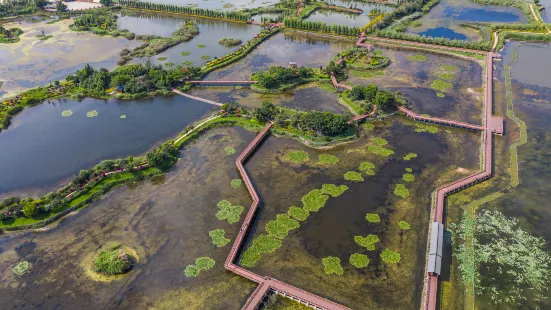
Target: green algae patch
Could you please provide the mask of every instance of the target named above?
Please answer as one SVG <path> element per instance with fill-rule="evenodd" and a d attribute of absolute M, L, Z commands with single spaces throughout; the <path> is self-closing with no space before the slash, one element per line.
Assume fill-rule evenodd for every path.
<path fill-rule="evenodd" d="M 368 175 L 375 175 L 375 171 L 373 170 L 375 167 L 376 166 L 372 163 L 367 161 L 365 162 L 360 163 L 359 170 L 363 172 Z"/>
<path fill-rule="evenodd" d="M 334 184 L 323 184 L 321 190 L 323 194 L 326 194 L 331 196 L 335 198 L 341 196 L 347 189 L 348 191 L 349 187 L 345 185 L 338 186 Z"/>
<path fill-rule="evenodd" d="M 442 80 L 438 80 L 438 79 L 432 82 L 434 83 L 431 84 L 431 88 L 443 93 L 453 86 L 451 83 Z"/>
<path fill-rule="evenodd" d="M 417 54 L 415 55 L 411 55 L 406 58 L 410 61 L 421 62 L 425 62 L 427 61 L 427 57 L 423 55 Z"/>
<path fill-rule="evenodd" d="M 399 262 L 401 258 L 399 253 L 391 250 L 387 248 L 380 254 L 380 256 L 383 262 L 391 264 L 395 264 Z"/>
<path fill-rule="evenodd" d="M 376 223 L 380 222 L 380 218 L 379 214 L 373 213 L 367 213 L 366 216 L 366 220 L 372 223 Z"/>
<path fill-rule="evenodd" d="M 361 174 L 361 173 L 354 171 L 349 171 L 344 174 L 344 179 L 348 181 L 361 182 L 365 181 L 364 180 L 364 179 Z"/>
<path fill-rule="evenodd" d="M 73 114 L 72 110 L 66 110 L 62 111 L 61 115 L 64 117 L 69 117 L 73 115 Z"/>
<path fill-rule="evenodd" d="M 453 80 L 455 76 L 454 74 L 450 73 L 442 73 L 438 76 L 442 79 L 445 80 Z"/>
<path fill-rule="evenodd" d="M 191 54 L 190 52 L 186 51 L 182 52 L 179 54 L 182 56 L 187 56 Z"/>
<path fill-rule="evenodd" d="M 253 267 L 260 258 L 262 254 L 271 253 L 280 248 L 282 244 L 282 241 L 273 237 L 265 235 L 260 235 L 253 240 L 251 245 L 243 254 L 241 260 L 241 265 L 247 267 Z"/>
<path fill-rule="evenodd" d="M 217 219 L 222 220 L 227 220 L 228 224 L 232 224 L 239 221 L 240 220 L 240 216 L 244 209 L 242 206 L 233 206 L 230 202 L 226 200 L 221 200 L 217 205 L 219 209 L 219 210 L 216 214 Z"/>
<path fill-rule="evenodd" d="M 437 96 L 441 98 L 444 98 L 445 96 L 445 94 L 440 92 L 437 92 Z"/>
<path fill-rule="evenodd" d="M 373 140 L 372 141 L 376 144 L 380 146 L 384 146 L 388 144 L 387 140 L 383 139 L 385 138 L 376 137 L 371 139 Z"/>
<path fill-rule="evenodd" d="M 214 267 L 215 263 L 215 262 L 212 258 L 208 257 L 200 257 L 195 260 L 195 264 L 186 266 L 184 273 L 187 277 L 194 277 L 198 276 L 200 272 L 204 270 L 208 270 Z"/>
<path fill-rule="evenodd" d="M 368 266 L 370 260 L 369 260 L 368 256 L 364 254 L 354 253 L 352 255 L 351 253 L 349 260 L 350 264 L 357 268 L 364 268 Z"/>
<path fill-rule="evenodd" d="M 405 221 L 402 220 L 397 223 L 398 227 L 403 230 L 409 230 L 411 227 L 409 223 Z"/>
<path fill-rule="evenodd" d="M 290 207 L 287 213 L 289 216 L 299 221 L 305 221 L 309 215 L 311 213 L 310 212 L 302 208 L 296 207 L 297 206 L 294 206 Z"/>
<path fill-rule="evenodd" d="M 270 236 L 280 239 L 284 238 L 288 235 L 289 231 L 299 228 L 300 226 L 299 222 L 292 218 L 286 214 L 279 214 L 276 216 L 276 220 L 269 221 L 265 226 L 266 230 Z"/>
<path fill-rule="evenodd" d="M 343 275 L 344 273 L 343 267 L 342 267 L 340 258 L 331 256 L 322 259 L 322 263 L 324 267 L 324 272 L 329 275 L 332 274 Z"/>
<path fill-rule="evenodd" d="M 455 66 L 451 65 L 442 65 L 441 68 L 442 69 L 446 71 L 453 71 L 457 68 Z"/>
<path fill-rule="evenodd" d="M 301 202 L 302 200 L 304 210 L 308 211 L 309 212 L 316 212 L 320 209 L 325 206 L 326 203 L 329 198 L 329 196 L 324 194 L 322 190 L 316 189 L 314 189 L 304 196 L 302 197 Z"/>
<path fill-rule="evenodd" d="M 232 179 L 230 183 L 230 186 L 233 188 L 238 188 L 242 186 L 242 180 L 240 179 Z"/>
<path fill-rule="evenodd" d="M 394 154 L 394 151 L 390 149 L 388 149 L 378 145 L 370 145 L 372 146 L 368 146 L 368 151 L 374 154 L 381 156 L 387 157 Z"/>
<path fill-rule="evenodd" d="M 16 275 L 19 276 L 21 276 L 27 273 L 32 268 L 32 264 L 27 261 L 22 261 L 12 268 L 12 272 Z"/>
<path fill-rule="evenodd" d="M 414 175 L 410 173 L 407 173 L 403 175 L 402 179 L 407 182 L 413 182 L 415 180 L 415 176 Z"/>
<path fill-rule="evenodd" d="M 157 60 L 160 61 L 166 61 L 167 59 L 167 57 L 163 56 L 162 57 L 158 57 Z"/>
<path fill-rule="evenodd" d="M 89 118 L 96 117 L 98 116 L 98 112 L 95 110 L 87 112 L 86 116 Z"/>
<path fill-rule="evenodd" d="M 231 147 L 226 147 L 225 146 L 224 151 L 227 155 L 231 155 L 235 153 L 236 151 L 233 147 L 229 146 Z"/>
<path fill-rule="evenodd" d="M 318 158 L 319 162 L 325 164 L 336 164 L 339 160 L 339 158 L 335 156 L 327 154 L 322 154 L 318 156 Z"/>
<path fill-rule="evenodd" d="M 291 151 L 286 154 L 286 158 L 291 161 L 295 163 L 303 163 L 309 160 L 309 154 L 304 151 L 301 150 L 297 151 Z"/>
<path fill-rule="evenodd" d="M 402 184 L 397 184 L 395 190 L 394 189 L 394 194 L 403 198 L 407 198 L 409 195 L 409 190 Z"/>
<path fill-rule="evenodd" d="M 204 48 L 207 46 L 203 44 L 198 44 L 197 47 L 200 48 Z"/>
<path fill-rule="evenodd" d="M 438 127 L 436 126 L 426 124 L 416 123 L 415 125 L 416 127 L 415 132 L 428 132 L 434 134 L 438 132 Z"/>
<path fill-rule="evenodd" d="M 409 153 L 402 158 L 407 161 L 408 161 L 412 159 L 417 158 L 418 155 L 415 153 Z"/>
<path fill-rule="evenodd" d="M 225 231 L 222 229 L 218 229 L 210 231 L 209 230 L 209 235 L 213 244 L 218 247 L 223 247 L 227 245 L 231 240 L 227 238 L 225 238 Z"/>
<path fill-rule="evenodd" d="M 354 241 L 359 245 L 365 248 L 370 251 L 376 250 L 375 249 L 375 244 L 379 242 L 380 240 L 378 236 L 376 235 L 370 234 L 366 237 L 360 236 L 356 236 L 354 237 Z"/>
<path fill-rule="evenodd" d="M 411 173 L 413 170 L 414 169 L 407 167 L 409 168 L 405 168 L 406 172 L 407 172 Z"/>
<path fill-rule="evenodd" d="M 126 115 L 122 115 L 121 114 L 120 119 L 125 119 L 128 117 Z"/>

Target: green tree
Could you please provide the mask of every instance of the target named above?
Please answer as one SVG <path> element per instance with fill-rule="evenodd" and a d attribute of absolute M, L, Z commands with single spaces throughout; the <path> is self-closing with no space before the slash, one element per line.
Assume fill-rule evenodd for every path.
<path fill-rule="evenodd" d="M 66 4 L 61 1 L 56 1 L 56 11 L 59 12 L 63 12 L 67 11 L 68 8 Z"/>
<path fill-rule="evenodd" d="M 30 218 L 38 214 L 38 208 L 36 204 L 32 201 L 27 201 L 23 206 L 23 212 L 25 216 Z"/>

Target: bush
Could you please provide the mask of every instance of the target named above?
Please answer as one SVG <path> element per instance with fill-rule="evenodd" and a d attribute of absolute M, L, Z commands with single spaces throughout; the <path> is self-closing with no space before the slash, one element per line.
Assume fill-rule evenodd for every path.
<path fill-rule="evenodd" d="M 38 214 L 38 210 L 39 212 L 37 205 L 32 201 L 27 201 L 23 206 L 23 212 L 25 216 L 31 218 Z"/>
<path fill-rule="evenodd" d="M 96 272 L 108 275 L 117 275 L 127 273 L 132 267 L 131 257 L 118 247 L 115 247 L 108 251 L 103 251 L 96 257 L 94 265 L 94 269 Z"/>

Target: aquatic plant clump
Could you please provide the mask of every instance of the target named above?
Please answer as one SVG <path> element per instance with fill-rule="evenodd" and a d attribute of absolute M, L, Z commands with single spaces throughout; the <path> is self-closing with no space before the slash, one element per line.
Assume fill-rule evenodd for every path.
<path fill-rule="evenodd" d="M 309 154 L 304 151 L 300 150 L 298 151 L 292 151 L 287 153 L 286 158 L 291 161 L 297 163 L 301 163 L 305 162 L 309 160 Z"/>
<path fill-rule="evenodd" d="M 443 73 L 439 75 L 440 78 L 444 80 L 453 80 L 455 76 L 454 74 L 450 73 Z"/>
<path fill-rule="evenodd" d="M 421 62 L 425 62 L 427 61 L 427 57 L 426 56 L 417 54 L 418 55 L 411 55 L 406 58 L 410 61 Z"/>
<path fill-rule="evenodd" d="M 123 274 L 129 271 L 132 267 L 132 263 L 129 255 L 124 252 L 123 250 L 118 247 L 115 247 L 108 251 L 103 251 L 99 253 L 95 260 L 94 265 L 94 269 L 96 272 L 108 275 L 116 275 Z"/>
<path fill-rule="evenodd" d="M 197 267 L 194 264 L 186 266 L 185 271 L 184 269 L 184 274 L 188 277 L 196 277 L 199 273 L 199 269 L 198 271 Z"/>
<path fill-rule="evenodd" d="M 187 56 L 191 54 L 190 52 L 184 51 L 185 52 L 181 52 L 180 55 L 183 56 Z"/>
<path fill-rule="evenodd" d="M 403 175 L 402 179 L 407 182 L 413 182 L 415 180 L 415 176 L 414 175 L 410 173 L 407 173 Z"/>
<path fill-rule="evenodd" d="M 408 161 L 414 158 L 417 158 L 418 155 L 415 153 L 409 153 L 402 158 L 407 161 Z"/>
<path fill-rule="evenodd" d="M 197 47 L 200 48 L 204 48 L 207 47 L 203 44 L 198 44 Z"/>
<path fill-rule="evenodd" d="M 66 110 L 62 111 L 61 115 L 65 117 L 69 117 L 73 115 L 73 114 L 72 110 Z"/>
<path fill-rule="evenodd" d="M 366 237 L 360 236 L 356 236 L 354 237 L 354 241 L 359 245 L 371 251 L 375 250 L 375 244 L 379 242 L 380 240 L 378 236 L 376 235 L 370 234 Z"/>
<path fill-rule="evenodd" d="M 451 83 L 442 80 L 438 80 L 438 79 L 432 82 L 434 83 L 431 84 L 431 88 L 443 93 L 453 86 Z"/>
<path fill-rule="evenodd" d="M 380 146 L 384 146 L 384 145 L 388 144 L 387 140 L 386 140 L 383 138 L 378 137 L 374 137 L 373 139 L 372 137 L 372 141 L 376 144 Z"/>
<path fill-rule="evenodd" d="M 324 268 L 324 272 L 329 275 L 332 274 L 343 275 L 344 271 L 342 267 L 340 258 L 331 256 L 322 259 L 322 261 Z"/>
<path fill-rule="evenodd" d="M 440 92 L 437 92 L 437 96 L 441 98 L 444 98 L 445 96 L 445 94 Z"/>
<path fill-rule="evenodd" d="M 399 263 L 401 258 L 399 253 L 391 250 L 387 248 L 380 254 L 380 256 L 383 262 L 391 264 L 394 264 Z"/>
<path fill-rule="evenodd" d="M 411 227 L 409 223 L 405 221 L 402 220 L 397 223 L 398 227 L 403 230 L 409 230 Z"/>
<path fill-rule="evenodd" d="M 319 162 L 325 164 L 336 164 L 339 160 L 339 158 L 335 156 L 327 154 L 322 154 L 318 156 Z"/>
<path fill-rule="evenodd" d="M 349 171 L 344 174 L 344 179 L 348 181 L 361 182 L 365 181 L 364 180 L 364 179 L 361 174 L 361 173 L 354 171 Z"/>
<path fill-rule="evenodd" d="M 362 171 L 368 175 L 375 175 L 375 171 L 373 170 L 375 167 L 375 165 L 373 163 L 369 162 L 362 162 L 361 164 L 360 162 L 359 170 Z"/>
<path fill-rule="evenodd" d="M 414 170 L 413 169 L 408 167 L 409 168 L 405 168 L 405 171 L 410 173 Z"/>
<path fill-rule="evenodd" d="M 222 229 L 217 229 L 215 230 L 209 231 L 209 236 L 211 237 L 212 243 L 218 247 L 223 247 L 227 245 L 231 240 L 227 238 L 225 238 L 225 231 Z"/>
<path fill-rule="evenodd" d="M 225 38 L 221 39 L 220 39 L 218 43 L 224 46 L 229 47 L 239 45 L 243 42 L 239 39 Z"/>
<path fill-rule="evenodd" d="M 204 60 L 208 60 L 212 57 L 208 55 L 204 55 L 200 57 L 200 59 Z"/>
<path fill-rule="evenodd" d="M 120 119 L 125 119 L 128 117 L 126 115 L 122 115 L 121 114 Z"/>
<path fill-rule="evenodd" d="M 446 71 L 453 71 L 457 68 L 455 66 L 451 65 L 442 65 L 441 68 L 442 69 Z"/>
<path fill-rule="evenodd" d="M 426 124 L 416 123 L 415 125 L 416 127 L 415 132 L 427 132 L 434 134 L 438 132 L 438 127 L 436 126 Z"/>
<path fill-rule="evenodd" d="M 309 211 L 305 210 L 305 209 L 294 206 L 290 207 L 287 213 L 289 216 L 299 221 L 305 221 L 309 215 L 310 214 Z"/>
<path fill-rule="evenodd" d="M 228 223 L 231 224 L 238 222 L 240 218 L 241 213 L 245 210 L 244 209 L 243 207 L 238 205 L 234 206 L 228 201 L 226 200 L 221 200 L 217 205 L 220 210 L 217 212 L 215 216 L 220 220 L 227 220 Z"/>
<path fill-rule="evenodd" d="M 231 147 L 225 147 L 224 150 L 227 155 L 231 155 L 235 153 L 236 151 L 233 147 L 229 146 Z"/>
<path fill-rule="evenodd" d="M 367 213 L 366 216 L 366 220 L 373 223 L 377 223 L 380 222 L 380 218 L 379 214 L 373 213 Z"/>
<path fill-rule="evenodd" d="M 381 156 L 387 157 L 394 154 L 394 151 L 383 147 L 378 145 L 370 145 L 372 146 L 368 146 L 368 151 L 369 151 L 374 154 Z"/>
<path fill-rule="evenodd" d="M 238 188 L 242 186 L 242 180 L 240 179 L 232 179 L 230 183 L 231 187 L 234 188 Z"/>
<path fill-rule="evenodd" d="M 212 258 L 208 257 L 200 257 L 195 260 L 195 264 L 189 265 L 185 267 L 184 274 L 188 277 L 194 277 L 198 276 L 201 271 L 210 269 L 215 266 L 215 262 Z"/>
<path fill-rule="evenodd" d="M 322 190 L 323 194 L 326 194 L 331 196 L 335 198 L 340 196 L 341 195 L 347 190 L 349 189 L 349 187 L 345 185 L 338 186 L 334 184 L 323 184 L 322 186 Z"/>
<path fill-rule="evenodd" d="M 94 111 L 87 112 L 86 116 L 89 118 L 95 117 L 98 116 L 98 112 L 96 110 L 92 110 Z"/>
<path fill-rule="evenodd" d="M 350 264 L 357 268 L 363 268 L 367 267 L 370 261 L 367 255 L 364 254 L 354 253 L 352 255 L 351 253 L 349 260 Z"/>
<path fill-rule="evenodd" d="M 302 200 L 304 210 L 311 212 L 316 212 L 320 209 L 325 206 L 326 203 L 329 198 L 329 196 L 324 194 L 322 190 L 316 189 L 314 189 L 304 196 L 302 197 L 301 202 Z"/>
<path fill-rule="evenodd" d="M 166 61 L 167 59 L 167 57 L 163 56 L 162 57 L 158 57 L 157 60 L 160 61 Z"/>
<path fill-rule="evenodd" d="M 32 265 L 27 261 L 24 261 L 20 262 L 15 266 L 12 269 L 12 271 L 15 275 L 20 276 L 24 275 L 25 274 L 31 269 Z"/>
<path fill-rule="evenodd" d="M 409 190 L 402 184 L 397 184 L 395 190 L 394 189 L 394 194 L 403 198 L 407 198 L 409 195 Z"/>
<path fill-rule="evenodd" d="M 282 241 L 278 239 L 271 236 L 264 235 L 260 235 L 253 240 L 251 246 L 245 250 L 242 256 L 241 261 L 241 265 L 247 267 L 253 267 L 260 258 L 262 254 L 271 253 L 281 247 Z"/>
<path fill-rule="evenodd" d="M 299 222 L 291 218 L 286 214 L 279 214 L 276 216 L 276 220 L 269 221 L 266 225 L 265 228 L 269 235 L 279 239 L 283 239 L 288 235 L 289 231 L 299 228 L 300 226 Z"/>

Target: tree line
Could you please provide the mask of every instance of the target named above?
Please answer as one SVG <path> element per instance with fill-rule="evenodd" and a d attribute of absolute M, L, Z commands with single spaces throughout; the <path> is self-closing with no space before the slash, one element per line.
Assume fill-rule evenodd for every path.
<path fill-rule="evenodd" d="M 384 30 L 380 31 L 377 31 L 376 36 L 383 37 L 393 39 L 398 39 L 416 42 L 426 43 L 439 45 L 469 49 L 488 51 L 491 49 L 491 42 L 483 41 L 470 42 L 456 39 L 452 40 L 447 38 L 435 38 L 431 37 L 421 36 L 417 34 L 405 33 L 389 30 Z"/>
<path fill-rule="evenodd" d="M 48 4 L 48 1 L 44 0 L 4 0 L 0 2 L 0 17 L 15 16 L 25 14 L 33 13 Z"/>
<path fill-rule="evenodd" d="M 214 10 L 198 8 L 194 8 L 183 6 L 171 5 L 147 2 L 138 1 L 132 0 L 120 0 L 119 2 L 120 6 L 132 8 L 151 10 L 173 12 L 194 15 L 204 16 L 209 17 L 229 19 L 241 21 L 249 21 L 251 17 L 250 13 L 216 11 Z"/>
<path fill-rule="evenodd" d="M 344 35 L 357 36 L 361 34 L 360 28 L 334 24 L 330 25 L 324 22 L 320 22 L 314 21 L 303 20 L 299 18 L 285 18 L 284 23 L 285 27 L 290 28 L 300 29 L 312 31 L 317 31 L 325 33 L 335 33 L 338 35 Z"/>

